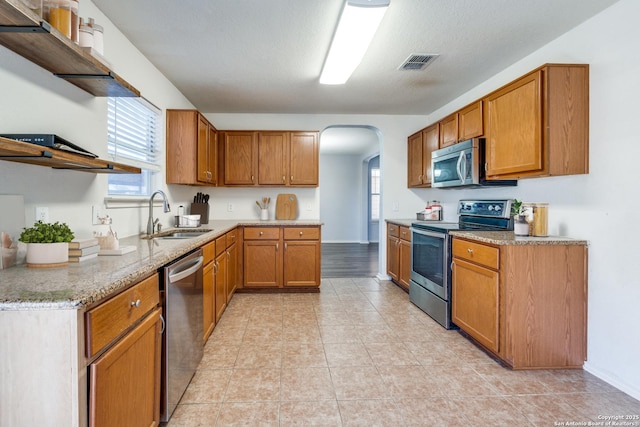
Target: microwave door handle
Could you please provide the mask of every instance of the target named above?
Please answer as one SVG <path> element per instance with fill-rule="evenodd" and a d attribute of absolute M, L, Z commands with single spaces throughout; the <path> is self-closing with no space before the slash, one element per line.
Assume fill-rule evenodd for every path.
<path fill-rule="evenodd" d="M 464 183 L 464 176 L 462 172 L 462 165 L 464 158 L 464 152 L 461 152 L 458 159 L 456 166 L 456 170 L 460 179 L 461 183 Z"/>
<path fill-rule="evenodd" d="M 462 178 L 462 182 L 465 183 L 467 176 L 467 172 L 468 174 L 467 168 L 470 166 L 468 161 L 466 155 L 462 155 L 462 169 L 463 173 Z"/>

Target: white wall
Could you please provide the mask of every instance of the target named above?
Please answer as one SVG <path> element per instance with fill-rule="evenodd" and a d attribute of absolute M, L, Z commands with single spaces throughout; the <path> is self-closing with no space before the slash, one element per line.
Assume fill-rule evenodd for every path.
<path fill-rule="evenodd" d="M 640 30 L 635 19 L 640 15 L 640 3 L 635 0 L 622 0 L 600 14 L 542 48 L 428 117 L 428 124 L 546 62 L 590 63 L 590 171 L 588 175 L 521 180 L 517 189 L 469 191 L 421 190 L 415 191 L 425 199 L 438 198 L 444 202 L 446 216 L 451 217 L 457 200 L 469 196 L 511 196 L 528 201 L 545 201 L 550 203 L 550 232 L 589 240 L 588 360 L 584 368 L 640 399 L 640 327 L 640 267 L 637 248 L 639 234 L 636 225 L 640 204 L 635 177 L 640 149 L 637 133 L 638 103 L 640 96 L 640 57 L 637 50 Z"/>
<path fill-rule="evenodd" d="M 362 156 L 354 155 L 325 154 L 320 156 L 320 219 L 324 224 L 322 230 L 322 242 L 362 242 L 363 220 L 363 189 L 366 184 L 363 180 L 362 165 Z"/>
<path fill-rule="evenodd" d="M 44 70 L 4 47 L 0 47 L 0 132 L 5 133 L 54 133 L 95 153 L 107 159 L 106 126 L 106 98 L 95 97 Z M 101 205 L 107 193 L 107 175 L 70 171 L 54 170 L 50 168 L 0 161 L 0 194 L 23 194 L 25 202 L 26 224 L 34 223 L 34 206 L 49 207 L 50 221 L 66 221 L 78 236 L 88 236 L 94 231 L 101 231 L 100 226 L 91 226 L 91 205 Z M 79 14 L 84 17 L 92 16 L 105 30 L 105 56 L 112 65 L 112 69 L 140 91 L 144 97 L 163 110 L 167 108 L 193 108 L 191 103 L 153 66 L 138 51 L 89 0 L 82 0 Z M 131 209 L 116 209 L 106 212 L 115 219 L 113 226 L 120 236 L 137 234 L 146 227 L 147 207 Z M 163 176 L 157 181 L 157 188 L 166 189 Z M 161 221 L 168 225 L 169 214 Z M 156 209 L 156 216 L 161 216 L 161 209 Z M 169 190 L 170 200 L 175 199 Z M 164 170 L 164 156 L 162 162 Z"/>

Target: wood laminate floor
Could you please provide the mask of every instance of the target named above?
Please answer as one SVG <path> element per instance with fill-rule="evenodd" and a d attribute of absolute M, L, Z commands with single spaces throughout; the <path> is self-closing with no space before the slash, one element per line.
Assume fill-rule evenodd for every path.
<path fill-rule="evenodd" d="M 322 253 L 321 276 L 325 278 L 352 277 L 375 277 L 378 273 L 378 243 L 361 244 L 359 243 L 322 243 Z"/>

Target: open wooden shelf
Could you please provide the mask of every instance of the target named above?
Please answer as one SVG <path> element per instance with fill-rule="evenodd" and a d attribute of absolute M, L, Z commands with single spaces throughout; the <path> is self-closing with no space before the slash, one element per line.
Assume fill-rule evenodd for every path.
<path fill-rule="evenodd" d="M 47 70 L 95 96 L 128 97 L 140 97 L 140 92 L 112 71 L 105 65 L 39 17 L 18 0 L 0 0 L 0 44 Z"/>
<path fill-rule="evenodd" d="M 101 159 L 51 148 L 0 137 L 0 160 L 10 161 L 51 167 L 55 169 L 60 169 L 75 170 L 94 173 L 127 174 L 138 174 L 142 172 L 140 168 L 108 161 Z"/>

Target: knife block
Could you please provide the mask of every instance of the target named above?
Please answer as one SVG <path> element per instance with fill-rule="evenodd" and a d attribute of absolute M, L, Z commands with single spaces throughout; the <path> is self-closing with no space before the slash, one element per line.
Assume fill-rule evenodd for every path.
<path fill-rule="evenodd" d="M 191 203 L 190 210 L 190 214 L 195 215 L 200 214 L 200 224 L 208 224 L 209 216 L 209 203 Z"/>

